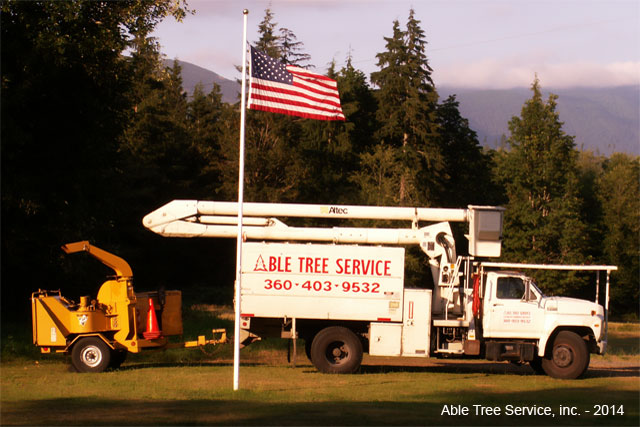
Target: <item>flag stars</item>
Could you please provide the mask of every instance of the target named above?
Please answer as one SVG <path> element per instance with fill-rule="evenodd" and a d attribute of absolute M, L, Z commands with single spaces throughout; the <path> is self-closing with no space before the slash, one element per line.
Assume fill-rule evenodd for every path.
<path fill-rule="evenodd" d="M 252 47 L 252 73 L 253 77 L 280 83 L 289 84 L 293 84 L 293 75 L 286 70 L 286 67 L 277 61 L 258 51 Z"/>

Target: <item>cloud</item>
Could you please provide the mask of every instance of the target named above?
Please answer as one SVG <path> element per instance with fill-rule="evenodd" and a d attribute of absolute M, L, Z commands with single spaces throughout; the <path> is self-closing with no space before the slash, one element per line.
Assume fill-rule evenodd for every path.
<path fill-rule="evenodd" d="M 586 61 L 559 63 L 553 63 L 532 61 L 528 63 L 522 60 L 509 59 L 505 60 L 489 59 L 466 64 L 460 63 L 434 67 L 433 77 L 436 85 L 462 87 L 499 89 L 517 87 L 529 87 L 534 80 L 536 73 L 544 87 L 563 88 L 580 86 L 591 87 L 597 87 L 631 85 L 640 85 L 640 61 L 629 61 L 600 64 Z"/>

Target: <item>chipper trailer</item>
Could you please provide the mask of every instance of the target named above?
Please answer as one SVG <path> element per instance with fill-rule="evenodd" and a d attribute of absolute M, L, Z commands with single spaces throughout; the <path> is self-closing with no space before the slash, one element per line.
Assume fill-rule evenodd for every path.
<path fill-rule="evenodd" d="M 226 342 L 226 331 L 222 329 L 211 330 L 217 339 L 208 340 L 203 336 L 199 336 L 197 341 L 183 342 L 170 342 L 169 337 L 183 335 L 181 311 L 181 292 L 175 290 L 135 293 L 133 287 L 133 274 L 129 265 L 124 259 L 92 245 L 87 241 L 65 244 L 61 249 L 68 254 L 85 251 L 115 271 L 115 276 L 102 284 L 97 294 L 97 298 L 92 300 L 90 296 L 82 296 L 77 304 L 63 297 L 60 290 L 54 291 L 39 290 L 31 295 L 32 313 L 33 341 L 43 354 L 52 352 L 70 354 L 73 367 L 79 372 L 101 372 L 110 367 L 117 368 L 123 363 L 128 353 L 138 353 L 144 350 L 202 346 Z"/>
<path fill-rule="evenodd" d="M 596 271 L 599 285 L 600 271 L 607 271 L 605 307 L 609 299 L 609 276 L 616 266 L 574 266 L 507 264 L 483 261 L 501 255 L 503 208 L 482 206 L 454 209 L 255 203 L 244 203 L 240 314 L 242 344 L 266 337 L 296 338 L 304 339 L 308 356 L 319 371 L 329 373 L 349 373 L 359 369 L 364 350 L 375 356 L 438 357 L 481 357 L 495 361 L 528 362 L 534 370 L 559 378 L 577 378 L 587 370 L 591 353 L 604 354 L 607 344 L 607 311 L 598 302 L 598 290 L 594 302 L 544 295 L 531 278 L 514 269 L 536 268 Z M 228 202 L 174 200 L 143 218 L 144 226 L 160 235 L 174 237 L 237 237 L 237 203 Z M 407 221 L 411 224 L 405 228 L 343 227 L 290 227 L 275 217 Z M 405 246 L 417 245 L 426 254 L 433 279 L 433 288 L 405 282 Z M 456 246 L 449 222 L 468 223 L 468 256 L 456 256 Z"/>

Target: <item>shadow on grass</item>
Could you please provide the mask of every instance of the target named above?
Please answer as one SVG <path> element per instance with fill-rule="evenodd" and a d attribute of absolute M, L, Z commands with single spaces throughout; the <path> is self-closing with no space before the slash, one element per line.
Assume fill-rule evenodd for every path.
<path fill-rule="evenodd" d="M 538 375 L 527 365 L 520 365 L 502 362 L 466 361 L 456 360 L 452 361 L 444 361 L 432 362 L 427 366 L 417 366 L 395 365 L 391 363 L 377 364 L 371 361 L 361 366 L 359 373 L 364 374 L 376 374 L 406 372 L 423 373 L 443 373 L 454 374 L 458 373 L 495 374 L 522 376 L 533 376 Z M 196 362 L 141 362 L 124 365 L 117 370 L 130 371 L 157 368 L 200 367 L 212 366 L 221 367 L 230 367 L 234 364 L 229 361 L 200 361 Z M 591 367 L 582 378 L 596 378 L 635 377 L 640 378 L 640 366 L 621 366 L 619 367 Z M 276 365 L 252 361 L 241 361 L 241 366 L 246 367 L 293 366 L 282 364 Z M 316 369 L 305 359 L 305 363 L 298 363 L 296 367 L 305 369 L 303 373 L 317 373 Z"/>
<path fill-rule="evenodd" d="M 138 362 L 131 364 L 126 364 L 118 368 L 119 371 L 132 371 L 156 368 L 169 368 L 192 367 L 200 367 L 215 366 L 220 367 L 229 366 L 233 366 L 231 362 L 206 361 L 200 362 Z M 242 363 L 242 366 L 263 366 L 263 364 L 257 363 Z"/>
<path fill-rule="evenodd" d="M 515 395 L 508 393 L 489 393 L 471 390 L 467 393 L 444 393 L 437 396 L 416 396 L 400 401 L 387 400 L 383 401 L 314 401 L 313 396 L 307 401 L 266 401 L 259 395 L 250 391 L 240 391 L 232 399 L 216 397 L 214 390 L 211 397 L 191 400 L 131 400 L 82 397 L 4 402 L 2 406 L 2 425 L 434 425 L 595 425 L 638 425 L 638 393 L 630 391 L 616 391 L 608 397 L 624 407 L 624 415 L 595 417 L 591 411 L 595 402 L 592 388 L 578 388 L 526 392 Z M 548 406 L 552 415 L 522 416 L 508 414 L 508 406 Z M 469 408 L 469 416 L 443 415 L 444 405 L 462 405 Z M 501 407 L 500 416 L 476 416 L 474 405 Z M 564 416 L 559 413 L 560 405 L 575 405 L 580 415 Z"/>
<path fill-rule="evenodd" d="M 640 367 L 631 367 L 625 366 L 627 367 L 594 368 L 590 368 L 585 375 L 584 378 L 614 377 L 640 377 Z"/>
<path fill-rule="evenodd" d="M 487 362 L 479 361 L 475 362 L 463 361 L 438 361 L 436 365 L 430 366 L 397 366 L 385 364 L 381 365 L 371 364 L 361 367 L 362 373 L 409 372 L 457 373 L 502 374 L 518 376 L 531 376 L 538 375 L 527 364 L 523 365 L 501 362 Z M 602 367 L 590 368 L 582 378 L 618 377 L 640 377 L 640 367 L 634 366 L 623 366 L 621 367 Z"/>

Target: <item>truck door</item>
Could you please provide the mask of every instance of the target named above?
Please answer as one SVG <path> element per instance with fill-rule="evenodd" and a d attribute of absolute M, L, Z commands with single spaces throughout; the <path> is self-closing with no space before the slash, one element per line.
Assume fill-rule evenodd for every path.
<path fill-rule="evenodd" d="M 539 306 L 539 296 L 532 292 L 527 295 L 527 287 L 526 278 L 522 276 L 517 276 L 489 274 L 487 281 L 487 292 L 490 297 L 485 299 L 483 327 L 485 337 L 504 338 L 539 338 L 543 319 L 543 311 Z"/>

